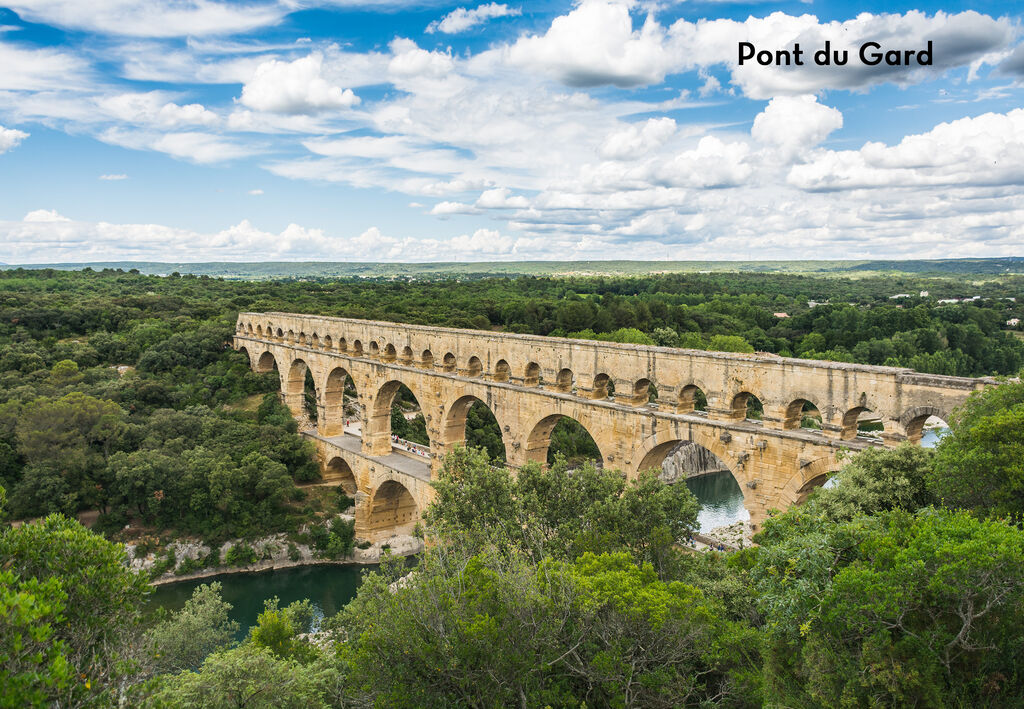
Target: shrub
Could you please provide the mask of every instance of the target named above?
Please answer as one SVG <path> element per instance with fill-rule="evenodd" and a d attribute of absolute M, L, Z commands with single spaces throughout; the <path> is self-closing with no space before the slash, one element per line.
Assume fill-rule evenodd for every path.
<path fill-rule="evenodd" d="M 245 566 L 253 564 L 257 558 L 255 550 L 249 545 L 243 542 L 239 542 L 229 548 L 225 555 L 225 563 L 229 566 Z"/>

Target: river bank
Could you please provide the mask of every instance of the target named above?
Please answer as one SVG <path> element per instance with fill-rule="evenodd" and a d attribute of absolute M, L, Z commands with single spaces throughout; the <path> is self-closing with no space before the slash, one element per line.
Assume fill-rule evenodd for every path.
<path fill-rule="evenodd" d="M 319 552 L 308 545 L 289 541 L 286 534 L 280 533 L 253 540 L 232 539 L 214 549 L 199 540 L 184 539 L 171 542 L 158 552 L 141 549 L 139 544 L 126 544 L 130 567 L 150 574 L 152 585 L 157 586 L 226 575 L 275 571 L 307 566 L 362 566 L 378 564 L 384 555 L 411 556 L 423 551 L 424 545 L 421 539 L 407 535 L 396 535 L 361 548 L 357 547 L 348 555 L 338 558 L 324 558 Z"/>

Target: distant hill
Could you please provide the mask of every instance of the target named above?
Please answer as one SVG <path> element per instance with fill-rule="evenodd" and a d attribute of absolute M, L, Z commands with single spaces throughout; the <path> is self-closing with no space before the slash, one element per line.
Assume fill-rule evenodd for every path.
<path fill-rule="evenodd" d="M 1024 273 L 1024 257 L 1006 257 L 1004 258 L 985 258 L 963 259 L 870 261 L 859 264 L 848 269 L 854 271 L 894 271 L 906 273 L 963 274 L 997 274 Z"/>
<path fill-rule="evenodd" d="M 242 280 L 334 278 L 345 277 L 382 278 L 475 278 L 491 276 L 535 276 L 644 275 L 662 273 L 727 272 L 803 273 L 824 275 L 863 274 L 873 272 L 928 274 L 993 274 L 1024 273 L 1024 257 L 986 259 L 811 261 L 559 261 L 409 263 L 339 262 L 316 261 L 300 262 L 217 262 L 187 263 L 123 261 L 115 262 L 37 264 L 20 266 L 29 269 L 80 270 L 86 268 L 136 270 L 148 274 L 166 275 L 174 272 Z M 19 266 L 0 264 L 0 268 L 11 269 Z"/>

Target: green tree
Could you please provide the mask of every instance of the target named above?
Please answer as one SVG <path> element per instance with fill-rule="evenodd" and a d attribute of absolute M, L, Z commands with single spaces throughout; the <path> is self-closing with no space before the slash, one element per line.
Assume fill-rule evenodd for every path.
<path fill-rule="evenodd" d="M 760 597 L 759 604 L 768 619 L 765 673 L 768 692 L 785 706 L 1015 706 L 1024 701 L 1020 638 L 1024 628 L 1018 609 L 1024 598 L 1024 532 L 1003 522 L 979 520 L 967 513 L 926 508 L 914 514 L 899 509 L 835 524 L 826 522 L 762 545 L 753 571 Z"/>
<path fill-rule="evenodd" d="M 970 509 L 981 515 L 1007 516 L 1019 522 L 1024 520 L 1024 382 L 1007 382 L 973 394 L 963 406 L 954 412 L 949 422 L 950 430 L 936 446 L 933 468 L 928 480 L 928 487 L 945 505 Z"/>
<path fill-rule="evenodd" d="M 220 582 L 199 585 L 183 608 L 157 624 L 146 633 L 146 640 L 153 658 L 154 669 L 158 672 L 174 672 L 198 668 L 207 656 L 230 645 L 239 626 L 237 622 L 230 620 L 229 616 L 232 606 L 222 599 Z"/>
<path fill-rule="evenodd" d="M 61 622 L 66 596 L 58 579 L 51 578 L 42 583 L 34 577 L 24 581 L 10 571 L 0 571 L 0 707 L 15 709 L 32 706 L 42 706 L 63 697 L 74 682 L 74 671 L 65 654 L 65 643 L 61 640 L 55 640 L 54 626 Z"/>
<path fill-rule="evenodd" d="M 63 706 L 75 706 L 98 700 L 116 689 L 118 682 L 130 675 L 131 646 L 139 628 L 142 606 L 149 587 L 145 577 L 128 569 L 123 547 L 109 542 L 79 524 L 60 515 L 52 515 L 43 520 L 4 530 L 0 535 L 0 567 L 26 582 L 33 579 L 44 585 L 52 579 L 66 596 L 61 619 L 52 622 L 52 641 L 60 644 L 77 680 L 63 691 L 56 701 Z"/>
<path fill-rule="evenodd" d="M 628 550 L 636 560 L 655 563 L 659 569 L 667 562 L 675 545 L 682 542 L 695 527 L 699 503 L 684 485 L 669 486 L 648 473 L 628 482 L 622 473 L 597 468 L 589 463 L 571 470 L 562 457 L 549 467 L 525 464 L 514 476 L 505 468 L 492 467 L 483 451 L 457 448 L 445 461 L 435 486 L 436 496 L 426 512 L 427 522 L 443 535 L 460 538 L 473 547 L 517 548 L 538 559 L 546 555 L 572 559 L 588 551 L 596 552 Z"/>
<path fill-rule="evenodd" d="M 173 709 L 236 709 L 243 707 L 250 709 L 306 709 L 330 706 L 328 689 L 337 685 L 336 670 L 326 663 L 308 668 L 294 660 L 279 658 L 266 648 L 247 643 L 237 648 L 215 653 L 207 657 L 199 671 L 189 671 L 163 677 L 159 687 L 146 701 L 146 706 Z"/>
<path fill-rule="evenodd" d="M 858 453 L 834 476 L 835 486 L 818 488 L 802 505 L 791 507 L 786 514 L 769 519 L 755 541 L 763 543 L 827 523 L 848 521 L 862 515 L 871 515 L 895 509 L 903 509 L 912 513 L 937 501 L 927 488 L 926 481 L 932 469 L 932 451 L 909 443 L 905 443 L 894 449 L 870 448 Z"/>
<path fill-rule="evenodd" d="M 744 353 L 753 353 L 754 349 L 743 337 L 736 335 L 713 335 L 708 344 L 707 349 L 713 351 Z"/>

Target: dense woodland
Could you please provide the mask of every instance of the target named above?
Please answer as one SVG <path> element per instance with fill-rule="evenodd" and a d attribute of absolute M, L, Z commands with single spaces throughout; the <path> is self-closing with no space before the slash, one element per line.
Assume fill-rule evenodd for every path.
<path fill-rule="evenodd" d="M 1016 375 L 1024 361 L 1024 344 L 1005 328 L 1006 319 L 1022 316 L 1022 279 L 1013 276 L 976 285 L 957 279 L 848 279 L 739 274 L 666 275 L 632 279 L 489 279 L 466 282 L 236 282 L 124 272 L 0 271 L 0 521 L 49 514 L 44 520 L 0 529 L 0 705 L 205 707 L 632 706 L 841 706 L 998 707 L 1024 704 L 1024 384 L 1009 382 L 971 398 L 934 452 L 909 446 L 859 454 L 837 476 L 837 484 L 765 524 L 755 547 L 731 554 L 692 554 L 683 547 L 696 524 L 697 502 L 684 486 L 666 486 L 650 475 L 628 483 L 618 472 L 556 456 L 548 467 L 528 466 L 515 476 L 490 462 L 500 451 L 485 410 L 471 410 L 469 445 L 448 457 L 424 529 L 433 542 L 412 570 L 397 560 L 366 576 L 355 600 L 325 624 L 316 644 L 305 639 L 313 619 L 307 602 L 281 608 L 271 601 L 247 639 L 239 644 L 215 585 L 200 588 L 183 611 L 153 619 L 146 607 L 147 579 L 127 569 L 118 539 L 127 520 L 157 532 L 215 539 L 291 530 L 316 517 L 318 503 L 296 485 L 319 476 L 312 452 L 275 396 L 277 376 L 252 374 L 244 357 L 226 347 L 239 310 L 281 310 L 687 346 L 724 347 L 904 365 L 942 373 Z M 576 456 L 587 446 L 571 428 L 552 447 Z M 412 438 L 420 425 L 400 414 L 410 402 L 399 396 L 393 422 Z M 320 529 L 326 546 L 352 547 L 343 531 Z M 85 509 L 100 513 L 91 532 L 70 517 Z M 975 297 L 976 302 L 939 305 L 936 299 Z M 894 299 L 890 295 L 923 291 L 930 296 Z"/>

